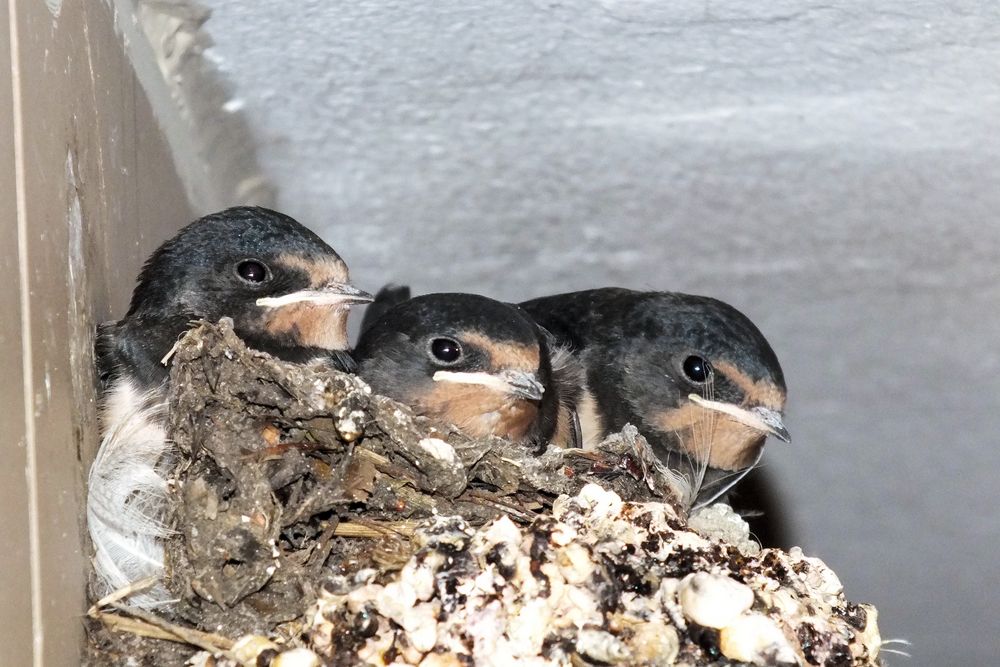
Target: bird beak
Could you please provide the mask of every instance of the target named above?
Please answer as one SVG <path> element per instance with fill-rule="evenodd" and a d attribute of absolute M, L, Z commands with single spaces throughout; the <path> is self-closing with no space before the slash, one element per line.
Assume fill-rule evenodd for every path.
<path fill-rule="evenodd" d="M 690 394 L 688 398 L 696 404 L 706 409 L 715 411 L 725 414 L 738 422 L 755 429 L 772 435 L 785 442 L 790 442 L 790 435 L 783 423 L 781 414 L 775 410 L 760 406 L 747 409 L 734 404 L 710 400 L 704 398 L 696 394 Z"/>
<path fill-rule="evenodd" d="M 538 401 L 542 399 L 544 392 L 544 387 L 538 380 L 535 374 L 521 371 L 508 370 L 500 373 L 500 377 L 506 382 L 510 393 L 525 399 L 530 400 Z"/>
<path fill-rule="evenodd" d="M 369 303 L 374 300 L 374 296 L 347 283 L 331 282 L 319 288 L 302 290 L 274 297 L 265 297 L 257 299 L 256 304 L 262 307 L 276 308 L 297 303 L 309 303 L 320 306 L 324 305 L 340 307 L 348 307 L 355 304 Z"/>
<path fill-rule="evenodd" d="M 438 371 L 434 373 L 433 380 L 437 382 L 450 382 L 479 385 L 488 387 L 500 392 L 529 400 L 541 400 L 544 392 L 544 387 L 537 379 L 533 373 L 509 370 L 494 374 L 483 372 L 464 372 Z"/>

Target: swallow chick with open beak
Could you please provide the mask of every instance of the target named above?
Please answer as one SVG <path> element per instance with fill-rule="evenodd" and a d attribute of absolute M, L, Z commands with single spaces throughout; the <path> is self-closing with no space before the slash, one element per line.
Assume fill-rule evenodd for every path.
<path fill-rule="evenodd" d="M 477 295 L 454 293 L 430 294 L 409 299 L 409 289 L 389 287 L 378 294 L 372 317 L 367 317 L 355 351 L 359 376 L 371 385 L 373 390 L 410 406 L 418 414 L 453 425 L 472 437 L 500 436 L 514 441 L 546 443 L 558 427 L 559 397 L 552 380 L 552 366 L 546 339 L 533 321 L 517 307 Z"/>
<path fill-rule="evenodd" d="M 604 288 L 539 298 L 520 305 L 561 344 L 569 346 L 586 370 L 586 387 L 577 405 L 585 445 L 592 445 L 629 423 L 637 427 L 667 466 L 687 478 L 689 503 L 706 504 L 722 495 L 759 460 L 768 435 L 789 442 L 789 434 L 782 421 L 787 389 L 777 357 L 757 327 L 737 309 L 713 298 L 668 292 L 646 292 L 615 288 Z"/>
<path fill-rule="evenodd" d="M 290 217 L 261 207 L 239 207 L 208 215 L 188 225 L 154 252 L 140 273 L 128 312 L 121 321 L 100 325 L 96 345 L 98 372 L 102 388 L 101 445 L 90 471 L 88 487 L 88 527 L 95 549 L 95 568 L 98 592 L 102 594 L 163 571 L 162 539 L 165 535 L 166 477 L 171 463 L 164 424 L 165 420 L 169 351 L 194 320 L 231 317 L 235 332 L 253 348 L 290 361 L 322 360 L 344 370 L 350 367 L 347 336 L 348 307 L 372 300 L 371 296 L 350 285 L 347 266 L 336 252 L 312 232 Z M 150 605 L 166 596 L 161 588 L 133 598 L 133 603 Z"/>

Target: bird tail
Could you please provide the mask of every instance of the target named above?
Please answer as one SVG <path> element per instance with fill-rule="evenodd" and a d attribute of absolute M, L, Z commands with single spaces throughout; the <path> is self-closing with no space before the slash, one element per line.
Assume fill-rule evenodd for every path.
<path fill-rule="evenodd" d="M 155 391 L 143 395 L 125 381 L 110 392 L 104 407 L 103 436 L 99 451 L 91 467 L 88 480 L 87 515 L 89 533 L 95 549 L 94 563 L 98 598 L 142 579 L 162 577 L 164 566 L 163 539 L 171 533 L 167 520 L 167 478 L 171 465 L 172 453 L 163 424 L 166 408 L 161 392 Z M 169 594 L 161 583 L 131 598 L 132 604 L 148 608 L 168 601 Z"/>

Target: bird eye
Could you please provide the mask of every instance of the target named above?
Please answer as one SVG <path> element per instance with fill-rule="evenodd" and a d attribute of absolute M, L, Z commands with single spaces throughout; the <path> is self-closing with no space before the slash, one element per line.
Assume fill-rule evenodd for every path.
<path fill-rule="evenodd" d="M 258 284 L 264 282 L 268 277 L 268 269 L 264 264 L 256 260 L 248 259 L 240 262 L 236 267 L 237 274 L 240 278 L 249 283 Z"/>
<path fill-rule="evenodd" d="M 456 362 L 462 357 L 462 350 L 460 344 L 455 340 L 448 338 L 436 338 L 431 341 L 430 347 L 430 351 L 433 357 L 439 361 L 449 364 Z"/>
<path fill-rule="evenodd" d="M 706 382 L 710 377 L 713 371 L 710 363 L 705 359 L 696 355 L 692 355 L 687 357 L 683 363 L 682 368 L 685 375 L 690 381 L 700 384 Z"/>

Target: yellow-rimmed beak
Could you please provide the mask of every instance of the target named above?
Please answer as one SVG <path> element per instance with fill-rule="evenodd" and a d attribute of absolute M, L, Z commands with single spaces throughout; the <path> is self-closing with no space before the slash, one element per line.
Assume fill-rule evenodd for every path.
<path fill-rule="evenodd" d="M 438 371 L 434 373 L 433 378 L 434 382 L 450 382 L 479 385 L 491 388 L 497 391 L 529 400 L 541 400 L 544 393 L 544 387 L 534 374 L 529 372 L 512 370 L 507 370 L 494 374 L 483 372 L 466 372 Z"/>
<path fill-rule="evenodd" d="M 319 288 L 312 288 L 272 297 L 263 297 L 256 300 L 257 306 L 272 308 L 277 308 L 293 304 L 306 303 L 320 306 L 324 305 L 336 307 L 340 307 L 373 302 L 374 296 L 347 283 L 331 282 Z"/>
<path fill-rule="evenodd" d="M 744 408 L 733 404 L 706 399 L 696 394 L 690 394 L 688 398 L 696 404 L 706 409 L 715 411 L 726 415 L 738 422 L 749 427 L 774 436 L 785 442 L 791 442 L 790 435 L 783 423 L 782 416 L 778 411 L 761 406 L 750 408 Z"/>

